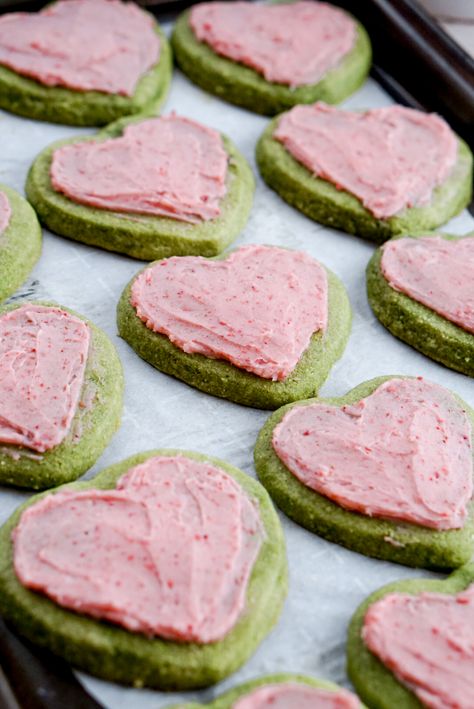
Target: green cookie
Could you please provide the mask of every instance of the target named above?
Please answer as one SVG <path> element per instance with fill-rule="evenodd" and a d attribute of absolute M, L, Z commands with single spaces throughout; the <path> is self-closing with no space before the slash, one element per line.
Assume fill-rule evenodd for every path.
<path fill-rule="evenodd" d="M 450 175 L 443 184 L 434 189 L 431 201 L 428 205 L 406 208 L 388 219 L 378 219 L 371 214 L 357 197 L 343 190 L 339 190 L 330 182 L 315 176 L 292 156 L 281 143 L 272 137 L 279 118 L 275 118 L 268 126 L 259 140 L 256 150 L 257 164 L 264 181 L 287 202 L 310 218 L 325 225 L 380 243 L 397 234 L 436 228 L 447 221 L 469 204 L 472 192 L 472 155 L 466 143 L 459 139 L 459 153 L 457 162 Z"/>
<path fill-rule="evenodd" d="M 172 58 L 170 44 L 156 22 L 155 29 L 160 39 L 160 55 L 158 63 L 139 79 L 135 92 L 131 97 L 94 91 L 79 91 L 61 87 L 49 87 L 0 65 L 0 108 L 32 119 L 78 126 L 88 126 L 105 125 L 122 117 L 147 111 L 156 113 L 166 97 L 171 80 L 172 70 Z"/>
<path fill-rule="evenodd" d="M 254 453 L 255 466 L 260 480 L 282 511 L 298 524 L 328 540 L 365 555 L 415 567 L 454 569 L 469 561 L 474 551 L 474 502 L 470 502 L 468 519 L 461 529 L 437 530 L 406 522 L 392 521 L 368 516 L 348 510 L 306 486 L 294 476 L 277 455 L 272 444 L 273 430 L 290 408 L 320 403 L 338 406 L 355 403 L 373 393 L 383 382 L 395 378 L 389 376 L 372 379 L 359 385 L 342 397 L 301 401 L 283 407 L 271 415 L 259 433 Z M 474 425 L 474 411 L 456 396 L 465 409 Z"/>
<path fill-rule="evenodd" d="M 377 318 L 391 333 L 432 359 L 474 378 L 474 335 L 415 300 L 391 287 L 383 275 L 381 268 L 382 250 L 378 249 L 374 254 L 367 267 L 367 291 L 369 302 Z M 438 234 L 447 240 L 455 240 L 461 238 L 445 234 Z M 409 238 L 418 238 L 427 234 L 410 235 Z"/>
<path fill-rule="evenodd" d="M 402 581 L 386 585 L 368 597 L 359 607 L 352 618 L 348 632 L 347 651 L 347 663 L 348 673 L 357 691 L 370 709 L 422 709 L 422 704 L 414 693 L 397 680 L 395 676 L 366 646 L 361 637 L 361 633 L 366 612 L 374 602 L 391 593 L 407 593 L 415 595 L 425 592 L 430 592 L 455 595 L 468 587 L 474 580 L 474 564 L 469 564 L 459 569 L 444 580 L 422 579 Z"/>
<path fill-rule="evenodd" d="M 80 204 L 55 191 L 51 183 L 50 172 L 53 151 L 62 145 L 90 140 L 97 140 L 97 136 L 72 138 L 54 143 L 39 154 L 29 171 L 26 187 L 28 197 L 35 208 L 42 223 L 55 233 L 87 244 L 122 253 L 143 260 L 152 260 L 175 255 L 193 255 L 214 256 L 226 248 L 242 230 L 248 218 L 252 203 L 254 187 L 254 178 L 248 163 L 227 137 L 223 136 L 224 146 L 229 156 L 228 177 L 228 190 L 221 202 L 221 215 L 215 219 L 194 224 L 165 217 L 116 212 Z M 120 136 L 125 125 L 152 117 L 144 115 L 118 121 L 99 132 L 99 141 Z"/>
<path fill-rule="evenodd" d="M 91 338 L 82 393 L 82 397 L 87 401 L 92 398 L 92 404 L 84 407 L 78 407 L 67 435 L 59 445 L 41 454 L 20 446 L 0 443 L 0 483 L 35 489 L 44 489 L 74 480 L 83 474 L 93 465 L 104 450 L 120 424 L 122 405 L 123 383 L 122 366 L 115 348 L 105 333 L 91 322 L 75 312 L 62 306 L 58 306 L 86 322 L 90 329 Z M 26 305 L 36 305 L 57 306 L 48 302 L 29 302 L 21 301 L 0 308 L 0 315 Z"/>
<path fill-rule="evenodd" d="M 315 394 L 327 377 L 333 364 L 342 355 L 350 332 L 351 322 L 351 309 L 344 286 L 334 274 L 327 269 L 328 274 L 329 292 L 328 326 L 325 333 L 318 332 L 313 335 L 309 346 L 303 354 L 293 372 L 283 381 L 272 381 L 241 369 L 226 361 L 209 358 L 203 355 L 186 353 L 170 341 L 167 336 L 154 332 L 139 318 L 130 302 L 131 287 L 136 275 L 123 292 L 117 308 L 117 320 L 119 333 L 142 358 L 158 369 L 210 394 L 252 407 L 266 409 L 274 409 L 285 403 Z"/>
<path fill-rule="evenodd" d="M 10 221 L 7 227 L 0 235 L 0 302 L 10 296 L 25 280 L 40 256 L 42 240 L 42 232 L 35 213 L 30 204 L 16 192 L 5 185 L 0 184 L 0 191 L 7 196 L 11 211 Z"/>
<path fill-rule="evenodd" d="M 271 675 L 264 676 L 252 681 L 247 682 L 226 692 L 213 701 L 204 705 L 197 703 L 190 703 L 174 705 L 168 709 L 198 709 L 205 706 L 211 709 L 231 709 L 236 701 L 257 688 L 262 686 L 282 683 L 296 683 L 303 684 L 322 689 L 337 691 L 342 688 L 331 682 L 312 678 L 306 675 L 287 673 L 279 673 Z M 360 709 L 364 709 L 364 705 L 361 702 Z"/>
<path fill-rule="evenodd" d="M 354 47 L 336 67 L 328 72 L 318 83 L 305 85 L 295 88 L 282 84 L 267 81 L 261 74 L 251 68 L 216 54 L 209 45 L 197 39 L 189 23 L 189 11 L 185 11 L 177 20 L 171 40 L 177 64 L 188 77 L 199 86 L 225 100 L 261 114 L 274 115 L 297 104 L 314 102 L 320 100 L 329 103 L 338 103 L 354 92 L 365 80 L 370 68 L 371 60 L 371 44 L 365 29 L 353 18 L 357 26 L 357 39 Z"/>
<path fill-rule="evenodd" d="M 249 658 L 278 619 L 287 590 L 287 569 L 284 538 L 278 517 L 265 490 L 254 480 L 229 464 L 209 456 L 174 450 L 156 450 L 138 454 L 104 470 L 92 480 L 68 485 L 57 490 L 113 489 L 118 479 L 130 468 L 155 455 L 183 455 L 199 461 L 206 461 L 222 469 L 236 480 L 249 495 L 257 501 L 266 536 L 253 569 L 247 590 L 246 609 L 234 627 L 222 640 L 207 644 L 176 642 L 129 631 L 113 624 L 94 619 L 63 608 L 43 595 L 24 588 L 16 577 L 12 561 L 13 550 L 11 536 L 22 510 L 54 491 L 36 496 L 17 510 L 0 531 L 0 610 L 3 616 L 20 633 L 36 644 L 46 647 L 79 668 L 104 679 L 140 687 L 147 686 L 169 690 L 199 688 L 215 683 L 233 672 Z"/>

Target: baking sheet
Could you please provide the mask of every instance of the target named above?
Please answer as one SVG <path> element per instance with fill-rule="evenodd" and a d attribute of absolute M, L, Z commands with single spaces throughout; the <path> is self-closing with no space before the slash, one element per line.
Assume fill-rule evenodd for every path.
<path fill-rule="evenodd" d="M 160 447 L 183 448 L 221 457 L 254 477 L 253 448 L 258 431 L 270 413 L 244 407 L 208 396 L 153 369 L 136 355 L 116 334 L 115 307 L 124 286 L 141 267 L 141 262 L 63 239 L 45 231 L 42 257 L 28 281 L 14 297 L 54 300 L 90 318 L 106 331 L 118 349 L 124 367 L 126 386 L 122 426 L 102 456 L 86 477 L 138 451 Z M 199 692 L 165 694 L 148 690 L 128 689 L 78 673 L 79 679 L 104 706 L 113 709 L 157 709 L 178 701 L 208 701 L 227 688 L 264 673 L 283 671 L 305 672 L 350 687 L 345 671 L 345 643 L 347 623 L 359 603 L 373 590 L 393 580 L 433 574 L 367 558 L 316 537 L 280 515 L 286 536 L 290 573 L 290 592 L 279 624 L 243 668 L 218 686 Z M 379 375 L 396 374 L 421 375 L 453 390 L 474 407 L 474 382 L 427 359 L 391 336 L 376 320 L 368 305 L 365 292 L 365 267 L 375 247 L 357 238 L 316 224 L 287 205 L 260 180 L 254 163 L 254 147 L 268 120 L 222 102 L 192 85 L 177 71 L 164 112 L 175 111 L 209 125 L 229 135 L 253 166 L 257 182 L 254 205 L 248 224 L 235 244 L 266 243 L 304 250 L 332 269 L 343 281 L 349 293 L 354 315 L 352 333 L 346 352 L 333 369 L 320 395 L 339 396 L 360 382 Z M 0 180 L 22 192 L 27 171 L 37 153 L 54 140 L 92 131 L 28 121 L 0 111 Z M 350 109 L 384 106 L 393 102 L 371 79 L 343 105 Z M 0 488 L 0 524 L 29 496 L 25 493 Z M 474 220 L 466 211 L 446 225 L 445 230 L 459 235 L 474 230 Z"/>

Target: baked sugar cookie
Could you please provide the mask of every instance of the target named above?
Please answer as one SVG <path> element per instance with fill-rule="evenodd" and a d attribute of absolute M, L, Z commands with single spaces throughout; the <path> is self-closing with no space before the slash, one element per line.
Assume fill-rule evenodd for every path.
<path fill-rule="evenodd" d="M 278 619 L 286 591 L 287 568 L 284 539 L 278 517 L 265 490 L 255 480 L 222 461 L 200 454 L 171 450 L 142 452 L 105 470 L 89 481 L 68 485 L 28 500 L 0 530 L 0 611 L 21 635 L 61 656 L 75 666 L 107 680 L 162 689 L 186 689 L 211 685 L 237 669 L 254 651 Z"/>
<path fill-rule="evenodd" d="M 0 308 L 0 483 L 36 489 L 47 488 L 76 479 L 93 465 L 106 446 L 119 425 L 121 416 L 123 381 L 121 364 L 114 346 L 103 332 L 89 321 L 62 306 L 31 302 L 17 303 Z"/>
<path fill-rule="evenodd" d="M 331 399 L 311 399 L 286 406 L 272 414 L 260 432 L 255 449 L 255 464 L 258 476 L 278 506 L 294 521 L 326 539 L 363 554 L 412 566 L 432 568 L 456 568 L 469 560 L 473 552 L 473 432 L 474 412 L 459 398 L 444 388 L 419 378 L 381 377 L 361 384 L 343 397 Z"/>
<path fill-rule="evenodd" d="M 470 202 L 472 189 L 472 155 L 468 147 L 449 127 L 441 117 L 400 106 L 391 106 L 363 112 L 352 112 L 317 103 L 311 106 L 298 106 L 273 120 L 258 141 L 256 152 L 257 164 L 264 180 L 287 202 L 315 221 L 381 243 L 396 234 L 435 228 L 447 221 Z"/>
<path fill-rule="evenodd" d="M 474 275 L 474 234 L 459 237 L 442 234 L 429 234 L 407 235 L 391 240 L 373 255 L 367 268 L 367 291 L 370 304 L 377 318 L 394 335 L 429 357 L 453 369 L 472 377 L 474 373 L 474 294 L 472 286 Z"/>
<path fill-rule="evenodd" d="M 41 252 L 42 238 L 41 229 L 34 211 L 30 205 L 16 192 L 5 185 L 0 184 L 0 302 L 10 296 L 25 280 L 39 258 Z"/>
<path fill-rule="evenodd" d="M 240 248 L 216 260 L 191 257 L 177 257 L 156 262 L 147 267 L 130 282 L 123 292 L 117 311 L 119 333 L 141 357 L 158 369 L 208 393 L 257 408 L 273 408 L 316 392 L 328 375 L 333 364 L 342 354 L 350 331 L 351 311 L 345 289 L 337 277 L 308 254 L 272 246 L 253 245 Z"/>
<path fill-rule="evenodd" d="M 140 117 L 116 122 L 93 137 L 73 138 L 53 144 L 38 156 L 30 170 L 26 186 L 27 193 L 42 222 L 55 233 L 92 245 L 145 260 L 184 254 L 216 255 L 232 242 L 246 223 L 252 202 L 254 186 L 253 175 L 246 161 L 229 140 L 216 131 L 192 120 L 172 114 L 166 117 Z"/>
<path fill-rule="evenodd" d="M 34 119 L 73 125 L 103 125 L 121 117 L 147 110 L 156 112 L 166 96 L 171 78 L 172 64 L 170 49 L 166 38 L 152 16 L 131 3 L 118 0 L 58 0 L 37 13 L 6 13 L 0 19 L 0 108 Z"/>
<path fill-rule="evenodd" d="M 323 100 L 329 103 L 338 103 L 355 91 L 364 81 L 370 68 L 371 48 L 368 36 L 361 24 L 343 10 L 322 2 L 299 1 L 294 3 L 277 3 L 265 5 L 236 2 L 230 3 L 218 2 L 197 4 L 178 18 L 172 37 L 173 48 L 178 65 L 194 83 L 223 99 L 262 114 L 273 115 L 298 104 Z"/>

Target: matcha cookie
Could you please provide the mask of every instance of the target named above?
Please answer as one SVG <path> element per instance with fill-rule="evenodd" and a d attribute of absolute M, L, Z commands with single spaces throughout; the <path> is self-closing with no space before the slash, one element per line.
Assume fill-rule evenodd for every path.
<path fill-rule="evenodd" d="M 165 99 L 171 79 L 172 59 L 168 41 L 152 16 L 130 3 L 103 0 L 61 0 L 36 13 L 10 13 L 2 15 L 0 22 L 0 108 L 33 119 L 79 126 L 102 125 L 126 116 L 146 111 L 156 112 Z"/>
<path fill-rule="evenodd" d="M 380 243 L 397 234 L 435 228 L 444 223 L 470 203 L 472 188 L 472 155 L 467 145 L 457 137 L 440 117 L 399 106 L 392 106 L 363 113 L 344 111 L 319 103 L 312 106 L 299 106 L 273 120 L 261 136 L 256 149 L 256 159 L 263 180 L 288 203 L 315 221 Z"/>
<path fill-rule="evenodd" d="M 60 306 L 33 302 L 17 303 L 0 308 L 0 483 L 36 489 L 47 488 L 76 479 L 91 467 L 106 447 L 120 423 L 123 383 L 121 363 L 114 347 L 106 335 L 91 322 Z"/>
<path fill-rule="evenodd" d="M 370 69 L 371 49 L 369 38 L 363 27 L 351 16 L 337 8 L 321 3 L 298 2 L 293 4 L 249 5 L 241 2 L 228 5 L 223 3 L 201 3 L 180 16 L 173 31 L 172 44 L 178 66 L 197 85 L 225 100 L 264 115 L 274 115 L 295 105 L 321 100 L 337 104 L 355 91 L 364 81 Z"/>
<path fill-rule="evenodd" d="M 377 318 L 392 334 L 434 360 L 469 376 L 474 377 L 474 334 L 472 280 L 474 276 L 474 235 L 459 237 L 442 234 L 419 234 L 405 236 L 391 240 L 374 254 L 367 267 L 367 291 L 370 304 Z"/>
<path fill-rule="evenodd" d="M 39 258 L 41 251 L 42 238 L 41 229 L 34 211 L 30 205 L 16 192 L 7 186 L 0 184 L 0 302 L 10 296 L 25 280 Z"/>
<path fill-rule="evenodd" d="M 151 264 L 127 285 L 118 304 L 117 317 L 119 333 L 141 357 L 158 369 L 208 393 L 256 408 L 273 408 L 316 392 L 328 375 L 333 364 L 342 354 L 350 331 L 351 311 L 346 292 L 338 278 L 318 262 L 304 253 L 271 246 L 253 245 L 240 248 L 214 261 L 190 257 L 169 259 Z"/>
<path fill-rule="evenodd" d="M 131 685 L 183 690 L 211 685 L 236 670 L 254 651 L 278 619 L 286 592 L 287 572 L 284 538 L 278 517 L 265 490 L 258 483 L 234 467 L 206 455 L 173 450 L 160 450 L 137 454 L 105 470 L 91 480 L 71 484 L 29 499 L 0 530 L 0 609 L 3 616 L 21 635 L 65 658 L 75 666 L 104 679 Z M 78 583 L 77 568 L 83 569 Z M 62 529 L 59 542 L 56 529 Z"/>
<path fill-rule="evenodd" d="M 418 378 L 381 377 L 361 384 L 343 397 L 328 399 L 311 399 L 286 406 L 272 414 L 260 432 L 255 449 L 255 464 L 258 476 L 278 506 L 295 522 L 326 539 L 363 554 L 411 566 L 453 569 L 469 560 L 473 552 L 472 453 L 472 425 L 474 414 L 464 402 L 447 390 Z"/>
<path fill-rule="evenodd" d="M 26 191 L 43 224 L 57 234 L 89 244 L 144 260 L 151 260 L 172 255 L 196 254 L 210 256 L 218 254 L 234 240 L 246 223 L 253 199 L 254 178 L 246 161 L 229 140 L 215 131 L 193 121 L 173 115 L 161 118 L 143 116 L 116 122 L 99 133 L 97 137 L 77 138 L 57 142 L 42 152 L 32 165 L 27 180 Z"/>
<path fill-rule="evenodd" d="M 472 679 L 472 643 L 474 601 L 473 597 L 474 565 L 470 564 L 459 569 L 445 580 L 419 579 L 392 583 L 378 590 L 362 603 L 353 616 L 349 629 L 347 647 L 347 662 L 349 676 L 361 697 L 371 709 L 420 709 L 424 706 L 469 708 L 474 700 L 474 685 Z M 384 642 L 386 655 L 377 648 Z"/>
<path fill-rule="evenodd" d="M 300 707 L 313 707 L 322 706 L 333 709 L 363 709 L 363 706 L 355 695 L 333 683 L 313 678 L 305 675 L 286 673 L 280 673 L 272 675 L 265 676 L 236 687 L 226 692 L 213 701 L 204 705 L 196 703 L 190 703 L 175 705 L 169 709 L 197 709 L 204 706 L 214 709 L 260 709 L 272 704 L 275 700 L 286 701 L 285 706 Z"/>

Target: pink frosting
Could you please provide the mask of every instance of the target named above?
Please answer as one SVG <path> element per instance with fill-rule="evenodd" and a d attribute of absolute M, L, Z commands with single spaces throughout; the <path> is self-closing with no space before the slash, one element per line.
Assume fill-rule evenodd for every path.
<path fill-rule="evenodd" d="M 384 219 L 397 214 L 405 208 L 429 203 L 434 189 L 448 178 L 457 158 L 457 138 L 442 118 L 400 106 L 393 106 L 362 112 L 350 112 L 320 103 L 308 106 L 297 106 L 282 116 L 273 135 L 300 162 L 315 175 L 356 196 L 375 217 Z"/>
<path fill-rule="evenodd" d="M 25 446 L 41 453 L 60 444 L 68 433 L 79 402 L 87 360 L 90 336 L 89 328 L 82 320 L 58 308 L 38 305 L 24 305 L 0 316 L 0 443 Z"/>
<path fill-rule="evenodd" d="M 129 630 L 181 641 L 207 643 L 221 639 L 234 627 L 245 606 L 248 581 L 264 537 L 263 529 L 256 506 L 233 478 L 213 465 L 177 455 L 170 457 L 154 457 L 132 468 L 118 480 L 116 489 L 100 490 L 67 491 L 48 496 L 24 511 L 14 534 L 14 563 L 16 574 L 24 586 L 47 595 L 59 604 L 75 611 L 118 624 Z"/>
<path fill-rule="evenodd" d="M 305 485 L 346 508 L 371 516 L 401 520 L 436 529 L 452 529 L 462 527 L 468 514 L 467 506 L 473 491 L 473 457 L 470 420 L 450 391 L 420 379 L 392 379 L 380 385 L 372 394 L 356 403 L 339 407 L 321 403 L 292 407 L 273 431 L 273 446 L 276 453 L 290 471 Z"/>
<path fill-rule="evenodd" d="M 453 595 L 426 592 L 416 595 L 392 593 L 371 605 L 365 616 L 362 637 L 368 648 L 394 673 L 398 680 L 415 693 L 424 706 L 434 709 L 473 709 L 474 701 L 474 587 L 472 584 L 466 591 Z"/>
<path fill-rule="evenodd" d="M 8 226 L 10 221 L 11 215 L 11 209 L 9 201 L 5 193 L 0 191 L 0 234 L 2 234 Z"/>
<path fill-rule="evenodd" d="M 150 119 L 127 126 L 122 136 L 106 140 L 86 141 L 64 145 L 54 151 L 50 172 L 53 187 L 73 201 L 96 207 L 115 211 L 163 216 L 189 222 L 215 219 L 220 213 L 220 201 L 226 193 L 226 183 L 228 156 L 219 133 L 196 122 L 173 115 Z"/>
<path fill-rule="evenodd" d="M 130 2 L 124 3 L 117 0 L 61 0 L 37 13 L 9 13 L 0 18 L 0 63 L 20 74 L 31 78 L 47 86 L 60 86 L 82 91 L 91 90 L 128 96 L 132 95 L 141 77 L 158 61 L 160 50 L 159 38 L 155 32 L 152 18 Z"/>
<path fill-rule="evenodd" d="M 272 709 L 359 709 L 360 703 L 355 695 L 343 689 L 331 690 L 314 687 L 300 683 L 293 683 L 289 682 L 263 686 L 254 690 L 240 699 L 232 705 L 232 709 L 264 709 L 268 706 Z"/>
<path fill-rule="evenodd" d="M 218 54 L 251 67 L 264 76 L 266 80 L 293 86 L 316 83 L 331 69 L 335 67 L 354 46 L 356 38 L 356 27 L 351 17 L 339 9 L 322 2 L 302 1 L 290 4 L 256 5 L 246 2 L 221 2 L 203 3 L 193 6 L 190 15 L 190 25 L 197 38 L 206 43 Z"/>
<path fill-rule="evenodd" d="M 208 357 L 228 360 L 234 365 L 267 379 L 282 380 L 291 373 L 309 344 L 313 333 L 326 329 L 328 316 L 326 271 L 320 264 L 305 253 L 268 246 L 252 245 L 235 250 L 225 260 L 210 260 L 200 257 L 175 257 L 156 262 L 140 274 L 132 285 L 131 302 L 140 318 L 153 331 L 166 335 L 177 346 L 187 353 L 199 353 Z"/>
<path fill-rule="evenodd" d="M 382 272 L 391 287 L 411 297 L 469 332 L 474 333 L 474 290 L 472 284 L 474 280 L 474 236 L 448 240 L 438 236 L 430 237 L 415 238 L 401 238 L 384 244 L 381 263 Z"/>

